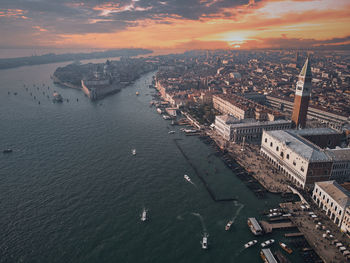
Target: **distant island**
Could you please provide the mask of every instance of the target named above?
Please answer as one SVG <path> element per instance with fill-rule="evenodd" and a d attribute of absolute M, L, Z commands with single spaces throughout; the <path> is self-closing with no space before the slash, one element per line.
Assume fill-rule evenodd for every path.
<path fill-rule="evenodd" d="M 37 65 L 44 64 L 54 63 L 68 61 L 77 61 L 87 59 L 95 59 L 113 57 L 119 57 L 123 56 L 126 57 L 130 57 L 149 54 L 154 52 L 152 50 L 142 49 L 115 49 L 113 50 L 101 51 L 97 52 L 85 53 L 73 53 L 57 54 L 51 53 L 43 55 L 37 56 L 20 57 L 16 58 L 10 58 L 0 59 L 0 69 L 5 69 L 18 67 L 23 66 Z"/>
<path fill-rule="evenodd" d="M 151 59 L 145 58 L 137 58 L 121 57 L 120 60 L 112 61 L 107 60 L 105 63 L 92 63 L 84 64 L 76 63 L 70 64 L 64 67 L 58 67 L 51 77 L 56 85 L 57 84 L 72 88 L 80 89 L 92 100 L 96 100 L 101 99 L 108 95 L 118 92 L 122 88 L 127 86 L 137 79 L 143 74 L 157 69 L 157 65 Z"/>

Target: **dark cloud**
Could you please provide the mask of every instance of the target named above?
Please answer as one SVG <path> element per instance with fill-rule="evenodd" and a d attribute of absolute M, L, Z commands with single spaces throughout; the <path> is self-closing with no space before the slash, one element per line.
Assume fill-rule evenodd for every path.
<path fill-rule="evenodd" d="M 150 19 L 160 23 L 171 23 L 165 19 L 171 17 L 175 17 L 184 19 L 197 20 L 203 17 L 214 16 L 225 8 L 230 8 L 244 4 L 248 4 L 249 0 L 206 0 L 204 1 L 196 0 L 117 0 L 113 1 L 103 0 L 5 0 L 1 0 L 0 10 L 13 9 L 20 9 L 26 12 L 27 20 L 18 20 L 28 27 L 39 26 L 57 34 L 94 33 L 101 33 L 119 31 L 140 22 L 145 19 Z M 0 23 L 13 23 L 13 18 L 0 17 Z M 111 12 L 103 12 L 104 5 Z M 222 13 L 228 17 L 229 13 Z M 2 25 L 0 25 L 0 34 L 1 30 Z"/>

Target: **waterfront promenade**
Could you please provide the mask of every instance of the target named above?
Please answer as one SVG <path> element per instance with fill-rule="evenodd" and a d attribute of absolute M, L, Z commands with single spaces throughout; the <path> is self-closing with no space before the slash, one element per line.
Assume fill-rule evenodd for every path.
<path fill-rule="evenodd" d="M 298 228 L 300 232 L 304 234 L 305 239 L 307 240 L 309 244 L 321 258 L 325 262 L 331 262 L 335 263 L 346 262 L 346 259 L 331 241 L 338 239 L 340 243 L 341 242 L 347 247 L 348 243 L 348 239 L 343 236 L 340 232 L 338 228 L 321 213 L 316 209 L 314 211 L 318 218 L 317 222 L 310 216 L 309 211 L 303 211 L 301 208 L 302 202 L 297 202 L 293 203 L 281 203 L 281 208 L 288 210 L 293 210 L 294 212 L 290 219 Z M 333 239 L 329 238 L 330 237 L 324 238 L 323 235 L 328 229 L 334 237 Z M 316 223 L 321 222 L 322 226 L 320 229 L 316 229 Z"/>
<path fill-rule="evenodd" d="M 220 148 L 226 149 L 231 157 L 248 172 L 250 172 L 254 178 L 260 182 L 264 187 L 267 191 L 274 193 L 291 192 L 289 188 L 285 177 L 281 174 L 264 159 L 259 153 L 259 147 L 255 145 L 248 144 L 244 145 L 224 141 L 224 139 L 213 130 L 207 130 L 206 134 L 212 138 Z"/>

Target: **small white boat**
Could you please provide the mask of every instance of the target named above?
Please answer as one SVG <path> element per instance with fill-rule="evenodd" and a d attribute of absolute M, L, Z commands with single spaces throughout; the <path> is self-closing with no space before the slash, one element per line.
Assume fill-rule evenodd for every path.
<path fill-rule="evenodd" d="M 263 248 L 268 246 L 274 243 L 276 241 L 273 239 L 271 239 L 266 241 L 262 243 L 261 242 L 261 247 L 263 247 Z"/>
<path fill-rule="evenodd" d="M 136 149 L 132 149 L 132 155 L 136 155 Z"/>
<path fill-rule="evenodd" d="M 143 222 L 147 220 L 147 211 L 144 207 L 141 217 L 141 221 L 143 221 Z"/>
<path fill-rule="evenodd" d="M 225 230 L 228 231 L 233 223 L 233 222 L 234 221 L 230 220 L 225 227 Z"/>
<path fill-rule="evenodd" d="M 191 182 L 191 180 L 189 176 L 185 174 L 184 177 L 188 182 Z"/>
<path fill-rule="evenodd" d="M 250 241 L 243 246 L 246 248 L 248 248 L 256 244 L 257 244 L 258 241 L 257 240 L 253 240 L 251 241 Z"/>
<path fill-rule="evenodd" d="M 139 95 L 139 92 L 137 90 L 136 95 Z"/>
<path fill-rule="evenodd" d="M 208 249 L 208 237 L 209 235 L 205 233 L 203 236 L 202 243 L 201 241 L 202 247 L 202 249 Z"/>
<path fill-rule="evenodd" d="M 176 131 L 172 130 L 167 133 L 169 134 L 174 134 L 175 132 Z"/>
<path fill-rule="evenodd" d="M 266 216 L 270 218 L 281 216 L 283 214 L 279 212 L 273 212 L 275 213 L 271 213 Z"/>

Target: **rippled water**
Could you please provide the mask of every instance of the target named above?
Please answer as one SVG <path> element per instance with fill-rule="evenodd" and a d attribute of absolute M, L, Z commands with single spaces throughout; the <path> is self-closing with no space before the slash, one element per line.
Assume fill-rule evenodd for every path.
<path fill-rule="evenodd" d="M 10 154 L 0 154 L 0 228 L 0 262 L 261 262 L 258 247 L 243 251 L 243 244 L 254 238 L 246 224 L 247 216 L 261 217 L 260 212 L 277 205 L 280 200 L 277 196 L 269 195 L 267 199 L 259 200 L 245 186 L 213 153 L 212 149 L 195 137 L 186 137 L 178 131 L 173 135 L 168 134 L 170 122 L 163 120 L 149 104 L 153 90 L 147 87 L 154 73 L 145 75 L 128 88 L 99 102 L 91 102 L 78 90 L 55 87 L 49 77 L 57 66 L 66 64 L 61 63 L 0 71 L 0 148 L 11 147 L 14 151 Z M 223 197 L 238 197 L 238 202 L 214 203 L 189 164 L 174 143 L 174 138 L 180 139 L 179 145 L 199 171 L 203 173 L 216 195 Z M 45 95 L 52 95 L 53 90 L 59 91 L 68 102 L 53 104 Z M 204 231 L 209 233 L 209 251 L 202 251 L 200 242 Z M 139 218 L 143 208 L 148 208 L 149 221 L 142 223 Z M 223 231 L 229 219 L 236 220 L 230 232 Z M 193 181 L 193 185 L 184 180 L 183 174 L 188 174 Z M 131 154 L 131 148 L 137 148 L 137 156 Z M 273 235 L 281 238 L 281 232 Z M 140 92 L 140 96 L 135 95 L 136 90 Z M 271 237 L 263 237 L 260 242 Z M 22 84 L 29 88 L 28 93 Z"/>

